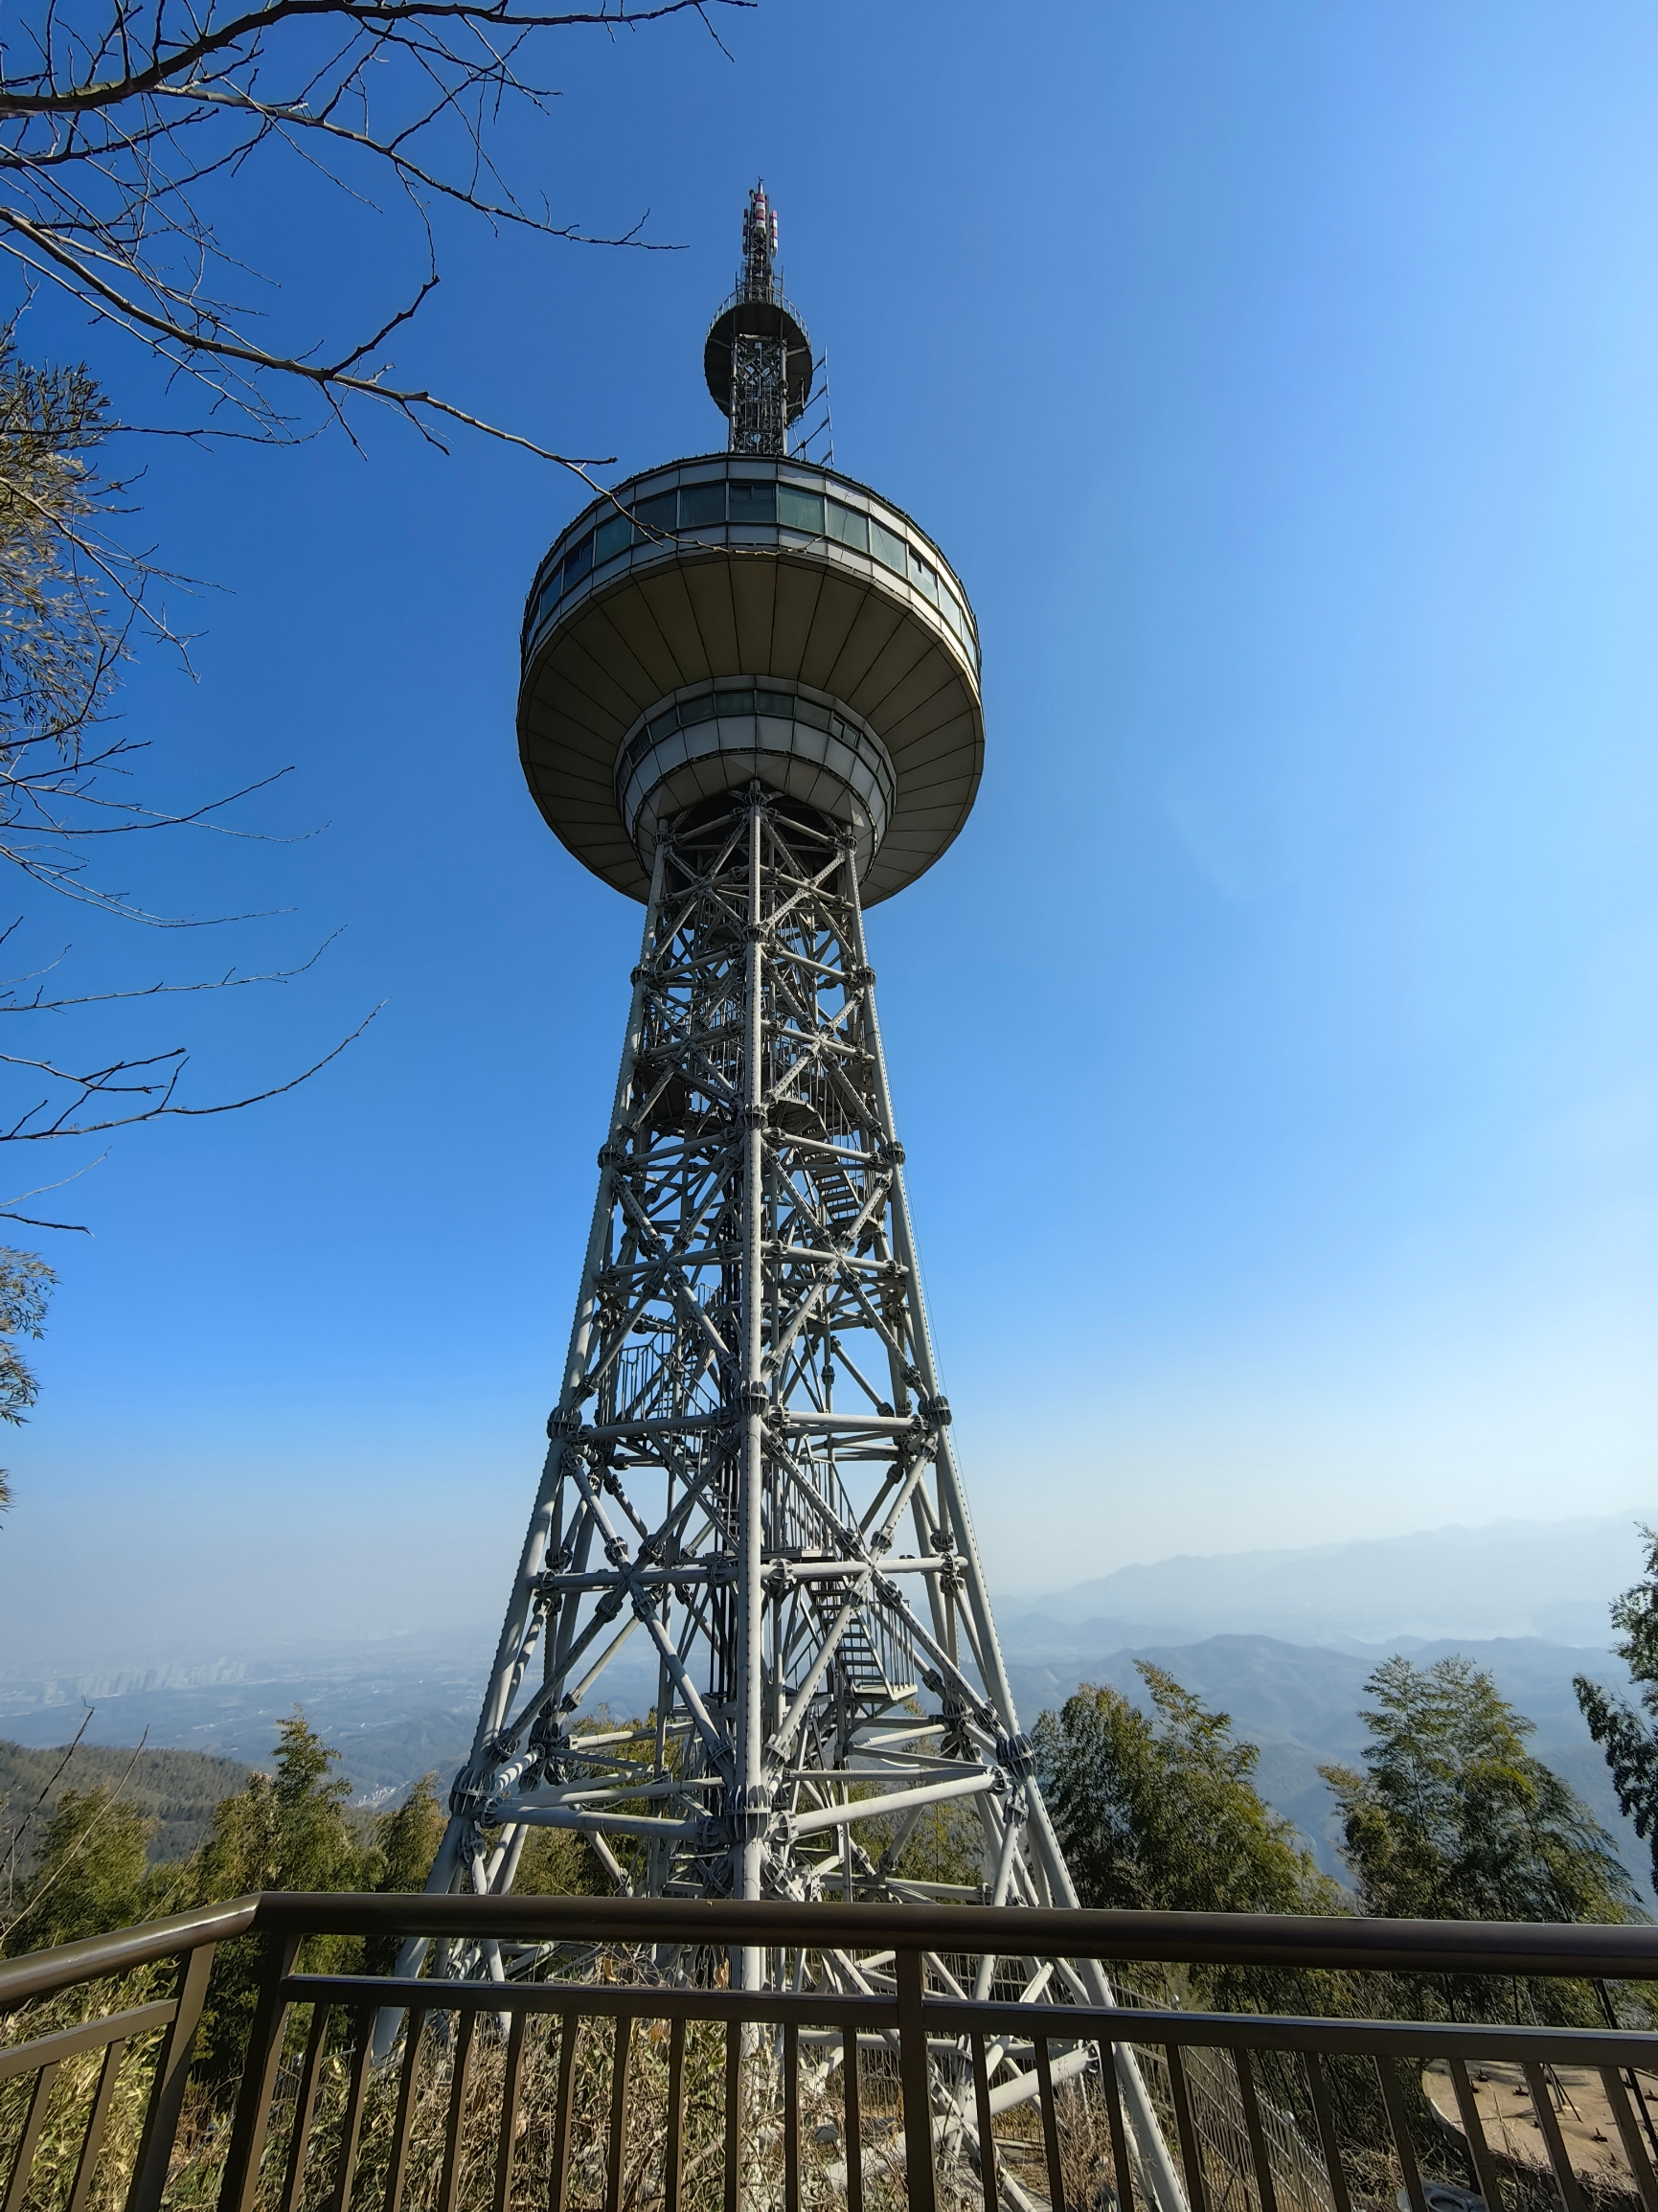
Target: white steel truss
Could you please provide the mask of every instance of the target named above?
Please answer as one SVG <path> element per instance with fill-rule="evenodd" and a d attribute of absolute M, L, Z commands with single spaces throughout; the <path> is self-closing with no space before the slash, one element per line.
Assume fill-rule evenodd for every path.
<path fill-rule="evenodd" d="M 1007 1683 L 927 1323 L 878 1027 L 849 831 L 757 786 L 684 815 L 660 841 L 572 1335 L 546 1461 L 471 1756 L 454 1784 L 449 1828 L 429 1887 L 508 1891 L 529 1829 L 543 1824 L 587 1835 L 620 1887 L 656 1895 L 1077 1903 Z M 966 1888 L 906 1879 L 898 1863 L 911 1828 L 927 1808 L 957 1799 L 971 1807 L 982 1844 L 982 1883 Z M 655 1711 L 629 1727 L 578 1727 L 621 1647 L 641 1636 L 655 1650 Z M 1120 2064 L 1143 2171 L 1165 2212 L 1183 2199 L 1127 2051 Z M 1017 1963 L 980 1958 L 965 1994 L 1005 1995 Z M 731 1962 L 744 1987 L 759 1987 L 784 1964 L 756 1949 Z M 851 1955 L 813 1968 L 852 1989 L 880 1985 Z M 1079 1998 L 1112 2001 L 1098 1967 L 1071 1973 Z"/>

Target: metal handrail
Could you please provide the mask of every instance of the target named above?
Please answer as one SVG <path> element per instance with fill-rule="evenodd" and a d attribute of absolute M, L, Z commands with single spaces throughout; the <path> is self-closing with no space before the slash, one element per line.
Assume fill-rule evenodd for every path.
<path fill-rule="evenodd" d="M 994 1906 L 946 1904 L 800 1904 L 771 1901 L 267 1893 L 260 1898 L 256 1924 L 261 1929 L 458 1937 L 732 1946 L 920 1947 L 930 1950 L 1017 1951 L 1041 1955 L 1229 1966 L 1288 1972 L 1315 1969 L 1600 1979 L 1658 1979 L 1658 1925 L 1446 1922 L 1363 1918 Z"/>
<path fill-rule="evenodd" d="M 831 1904 L 569 1897 L 266 1892 L 0 1962 L 0 2012 L 41 1994 L 119 1973 L 249 1931 L 352 1934 L 701 1945 L 837 1943 L 854 1947 L 922 1945 L 927 1950 L 1018 1950 L 1107 1960 L 1219 1965 L 1284 1972 L 1329 1970 L 1658 1981 L 1658 1926 L 1646 1924 L 1487 1923 L 1308 1916 L 1009 1907 L 971 1904 Z"/>
<path fill-rule="evenodd" d="M 43 2142 L 73 2143 L 77 2131 L 45 2125 L 65 2064 L 87 2064 L 78 2149 L 71 2210 L 86 2204 L 116 2074 L 127 2049 L 161 2030 L 125 2212 L 160 2212 L 216 1945 L 249 1933 L 262 1942 L 258 2002 L 242 2047 L 234 2125 L 206 2138 L 222 2163 L 218 2212 L 253 2212 L 284 2163 L 276 2212 L 297 2212 L 307 2155 L 323 2144 L 336 2162 L 334 2203 L 346 2204 L 372 2097 L 401 2174 L 442 2108 L 440 2212 L 453 2212 L 467 2158 L 494 2159 L 494 2212 L 510 2212 L 528 2050 L 557 2062 L 550 2212 L 566 2212 L 581 2084 L 572 2073 L 579 2048 L 609 2113 L 603 2189 L 606 2212 L 622 2212 L 629 2135 L 629 2066 L 645 2023 L 668 2032 L 664 2212 L 686 2212 L 688 2037 L 724 2036 L 723 2167 L 726 2212 L 738 2212 L 738 2171 L 762 2138 L 782 2147 L 782 2212 L 801 2212 L 803 2160 L 815 2153 L 801 2115 L 806 2086 L 821 2105 L 833 2070 L 848 2212 L 861 2212 L 871 2101 L 883 2082 L 900 2102 L 877 2155 L 914 2212 L 936 2212 L 938 2167 L 965 2157 L 978 2170 L 986 2212 L 1066 2212 L 1067 2173 L 1088 2166 L 1124 2212 L 1218 2212 L 1234 2178 L 1262 2212 L 1350 2212 L 1349 2155 L 1334 2101 L 1339 2068 L 1364 2068 L 1409 2212 L 1430 2212 L 1423 2183 L 1437 2125 L 1451 2164 L 1495 2212 L 1507 2175 L 1551 2172 L 1567 2212 L 1584 2212 L 1584 2187 L 1557 2107 L 1560 2069 L 1596 2105 L 1618 2187 L 1658 2212 L 1658 2138 L 1644 2084 L 1658 2080 L 1658 2035 L 1630 2030 L 1208 2012 L 1088 2002 L 1079 1973 L 971 1997 L 947 1962 L 965 1957 L 1208 1965 L 1291 1975 L 1318 1970 L 1527 1981 L 1658 1980 L 1658 1926 L 1451 1923 L 1005 1907 L 641 1899 L 266 1893 L 57 1948 L 0 1966 L 0 2012 L 166 1959 L 179 1963 L 175 1993 L 86 2018 L 47 2013 L 33 2040 L 0 2041 L 0 2087 L 23 2097 L 10 2158 L 0 2152 L 0 2199 L 21 2206 Z M 648 1961 L 653 1945 L 711 1955 L 770 1950 L 865 1962 L 854 1980 L 766 1991 L 660 1980 Z M 448 1942 L 453 1980 L 298 1971 L 304 1940 L 331 1934 Z M 373 2091 L 371 2022 L 394 2007 L 410 2018 L 401 2060 L 383 2091 Z M 1119 2086 L 1147 2067 L 1170 2147 L 1149 2157 Z M 569 1979 L 556 1950 L 601 1954 L 608 1945 L 635 1962 L 609 1978 Z M 475 2111 L 484 2052 L 499 2076 L 500 2109 L 480 2153 Z M 1485 2077 L 1495 2066 L 1527 2110 L 1499 2112 Z M 1422 2090 L 1424 2063 L 1442 2069 L 1437 2122 Z M 323 2059 L 343 2036 L 351 2065 L 329 2076 Z M 755 2098 L 781 2100 L 765 2137 Z M 1535 2132 L 1537 2150 L 1511 2140 L 1515 2118 Z M 1281 2109 L 1287 2066 L 1303 2088 Z"/>
<path fill-rule="evenodd" d="M 254 1925 L 262 1900 L 254 1894 L 229 1902 L 175 1914 L 127 1928 L 53 1947 L 0 1964 L 0 2014 L 34 1997 L 112 1975 L 242 1934 Z"/>
<path fill-rule="evenodd" d="M 81 2212 L 99 2164 L 120 2066 L 129 2043 L 160 2031 L 149 2065 L 148 2092 L 125 2200 L 125 2212 L 160 2212 L 216 1945 L 253 1927 L 261 1901 L 248 1897 L 49 1949 L 0 1966 L 0 2013 L 12 2013 L 34 1998 L 51 1996 L 163 1961 L 175 1960 L 178 1971 L 173 1995 L 0 2046 L 3 2078 L 33 2077 L 4 2191 L 5 2212 L 17 2212 L 31 2184 L 60 2068 L 77 2058 L 102 2051 L 95 2087 L 79 2133 L 71 2212 Z"/>
<path fill-rule="evenodd" d="M 1056 2040 L 1385 2055 L 1447 2055 L 1579 2066 L 1652 2066 L 1658 2056 L 1658 2038 L 1637 2031 L 1403 2019 L 1361 2020 L 1308 2015 L 1217 2013 L 1141 2007 L 976 2002 L 924 1995 L 920 2010 L 928 2027 L 951 2038 L 973 2035 L 1028 2041 L 1040 2031 Z M 886 2031 L 899 2026 L 897 1998 L 891 1995 L 826 1996 L 775 1989 L 749 1991 L 678 1987 L 462 1979 L 411 1981 L 396 1993 L 408 2009 L 480 2013 L 563 2012 L 597 2018 L 692 2018 L 772 2026 L 824 2025 Z M 358 2009 L 384 2005 L 389 1985 L 383 1976 L 296 1973 L 283 1976 L 278 1993 L 288 2004 L 332 2004 Z"/>
<path fill-rule="evenodd" d="M 711 319 L 708 330 L 711 334 L 725 317 L 743 306 L 756 305 L 776 307 L 788 316 L 804 334 L 806 331 L 804 316 L 775 280 L 764 291 L 741 284 L 724 298 Z"/>

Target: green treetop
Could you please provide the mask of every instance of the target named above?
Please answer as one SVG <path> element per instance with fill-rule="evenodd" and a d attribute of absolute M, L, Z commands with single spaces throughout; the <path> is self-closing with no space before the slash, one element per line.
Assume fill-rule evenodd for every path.
<path fill-rule="evenodd" d="M 329 1772 L 340 1755 L 321 1740 L 299 1710 L 280 1726 L 274 1773 L 254 1772 L 245 1790 L 222 1800 L 215 1814 L 213 1831 L 201 1857 L 199 1880 L 203 1900 L 217 1902 L 260 1890 L 335 1891 L 356 1888 L 362 1880 L 361 1849 L 344 1812 L 352 1790 L 350 1780 Z"/>
<path fill-rule="evenodd" d="M 1592 1736 L 1602 1748 L 1621 1808 L 1651 1850 L 1654 1878 L 1658 1881 L 1658 1531 L 1642 1527 L 1647 1548 L 1645 1576 L 1613 1603 L 1610 1621 L 1621 1636 L 1613 1648 L 1639 1687 L 1646 1717 L 1583 1675 L 1574 1678 L 1575 1693 Z"/>
<path fill-rule="evenodd" d="M 1490 1676 L 1457 1654 L 1421 1669 L 1397 1654 L 1380 1666 L 1366 1684 L 1374 1705 L 1360 1714 L 1370 1731 L 1364 1773 L 1334 1765 L 1321 1769 L 1341 1809 L 1347 1859 L 1366 1915 L 1460 1920 L 1622 1922 L 1639 1916 L 1633 1888 L 1609 1837 L 1570 1787 L 1526 1748 L 1533 1725 L 1498 1694 Z"/>
<path fill-rule="evenodd" d="M 0 1944 L 13 1954 L 44 1949 L 132 1924 L 171 1906 L 165 1874 L 146 1868 L 148 1846 L 158 1825 L 104 1785 L 83 1790 L 66 1790 L 41 1834 L 39 1846 L 26 1874 L 10 1868 L 8 1906 L 0 1909 Z"/>
<path fill-rule="evenodd" d="M 1043 1713 L 1034 1729 L 1042 1785 L 1083 1904 L 1102 1907 L 1304 1913 L 1340 1910 L 1340 1890 L 1318 1868 L 1293 1827 L 1264 1805 L 1253 1783 L 1259 1747 L 1232 1736 L 1230 1715 L 1210 1711 L 1169 1674 L 1147 1661 L 1137 1663 L 1154 1709 L 1150 1718 L 1114 1688 L 1084 1683 L 1058 1713 Z"/>

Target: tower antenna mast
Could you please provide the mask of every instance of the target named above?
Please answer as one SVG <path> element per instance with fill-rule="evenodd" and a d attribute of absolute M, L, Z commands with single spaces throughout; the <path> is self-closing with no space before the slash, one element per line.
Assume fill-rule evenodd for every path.
<path fill-rule="evenodd" d="M 728 448 L 733 454 L 785 456 L 789 428 L 802 415 L 811 396 L 813 374 L 811 348 L 804 325 L 783 292 L 778 263 L 779 219 L 761 180 L 747 196 L 742 218 L 742 254 L 733 293 L 716 315 L 705 342 L 705 373 L 712 397 L 729 420 Z"/>

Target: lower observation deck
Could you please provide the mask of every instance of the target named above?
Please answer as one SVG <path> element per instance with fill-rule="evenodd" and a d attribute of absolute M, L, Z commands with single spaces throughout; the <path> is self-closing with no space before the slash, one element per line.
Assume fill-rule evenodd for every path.
<path fill-rule="evenodd" d="M 621 891 L 644 899 L 653 827 L 666 810 L 757 777 L 804 798 L 835 781 L 834 761 L 850 748 L 859 761 L 843 778 L 842 804 L 826 805 L 855 829 L 865 903 L 890 896 L 919 876 L 952 843 L 974 801 L 984 758 L 976 628 L 964 590 L 937 549 L 906 515 L 848 478 L 798 462 L 718 455 L 647 472 L 591 505 L 556 540 L 535 577 L 524 626 L 518 737 L 525 774 L 544 817 L 576 857 Z M 761 682 L 746 721 L 725 712 L 733 678 Z M 661 796 L 641 787 L 642 738 L 648 727 Z M 696 694 L 707 695 L 717 727 L 688 737 Z M 662 739 L 661 711 L 676 700 L 683 741 Z"/>

